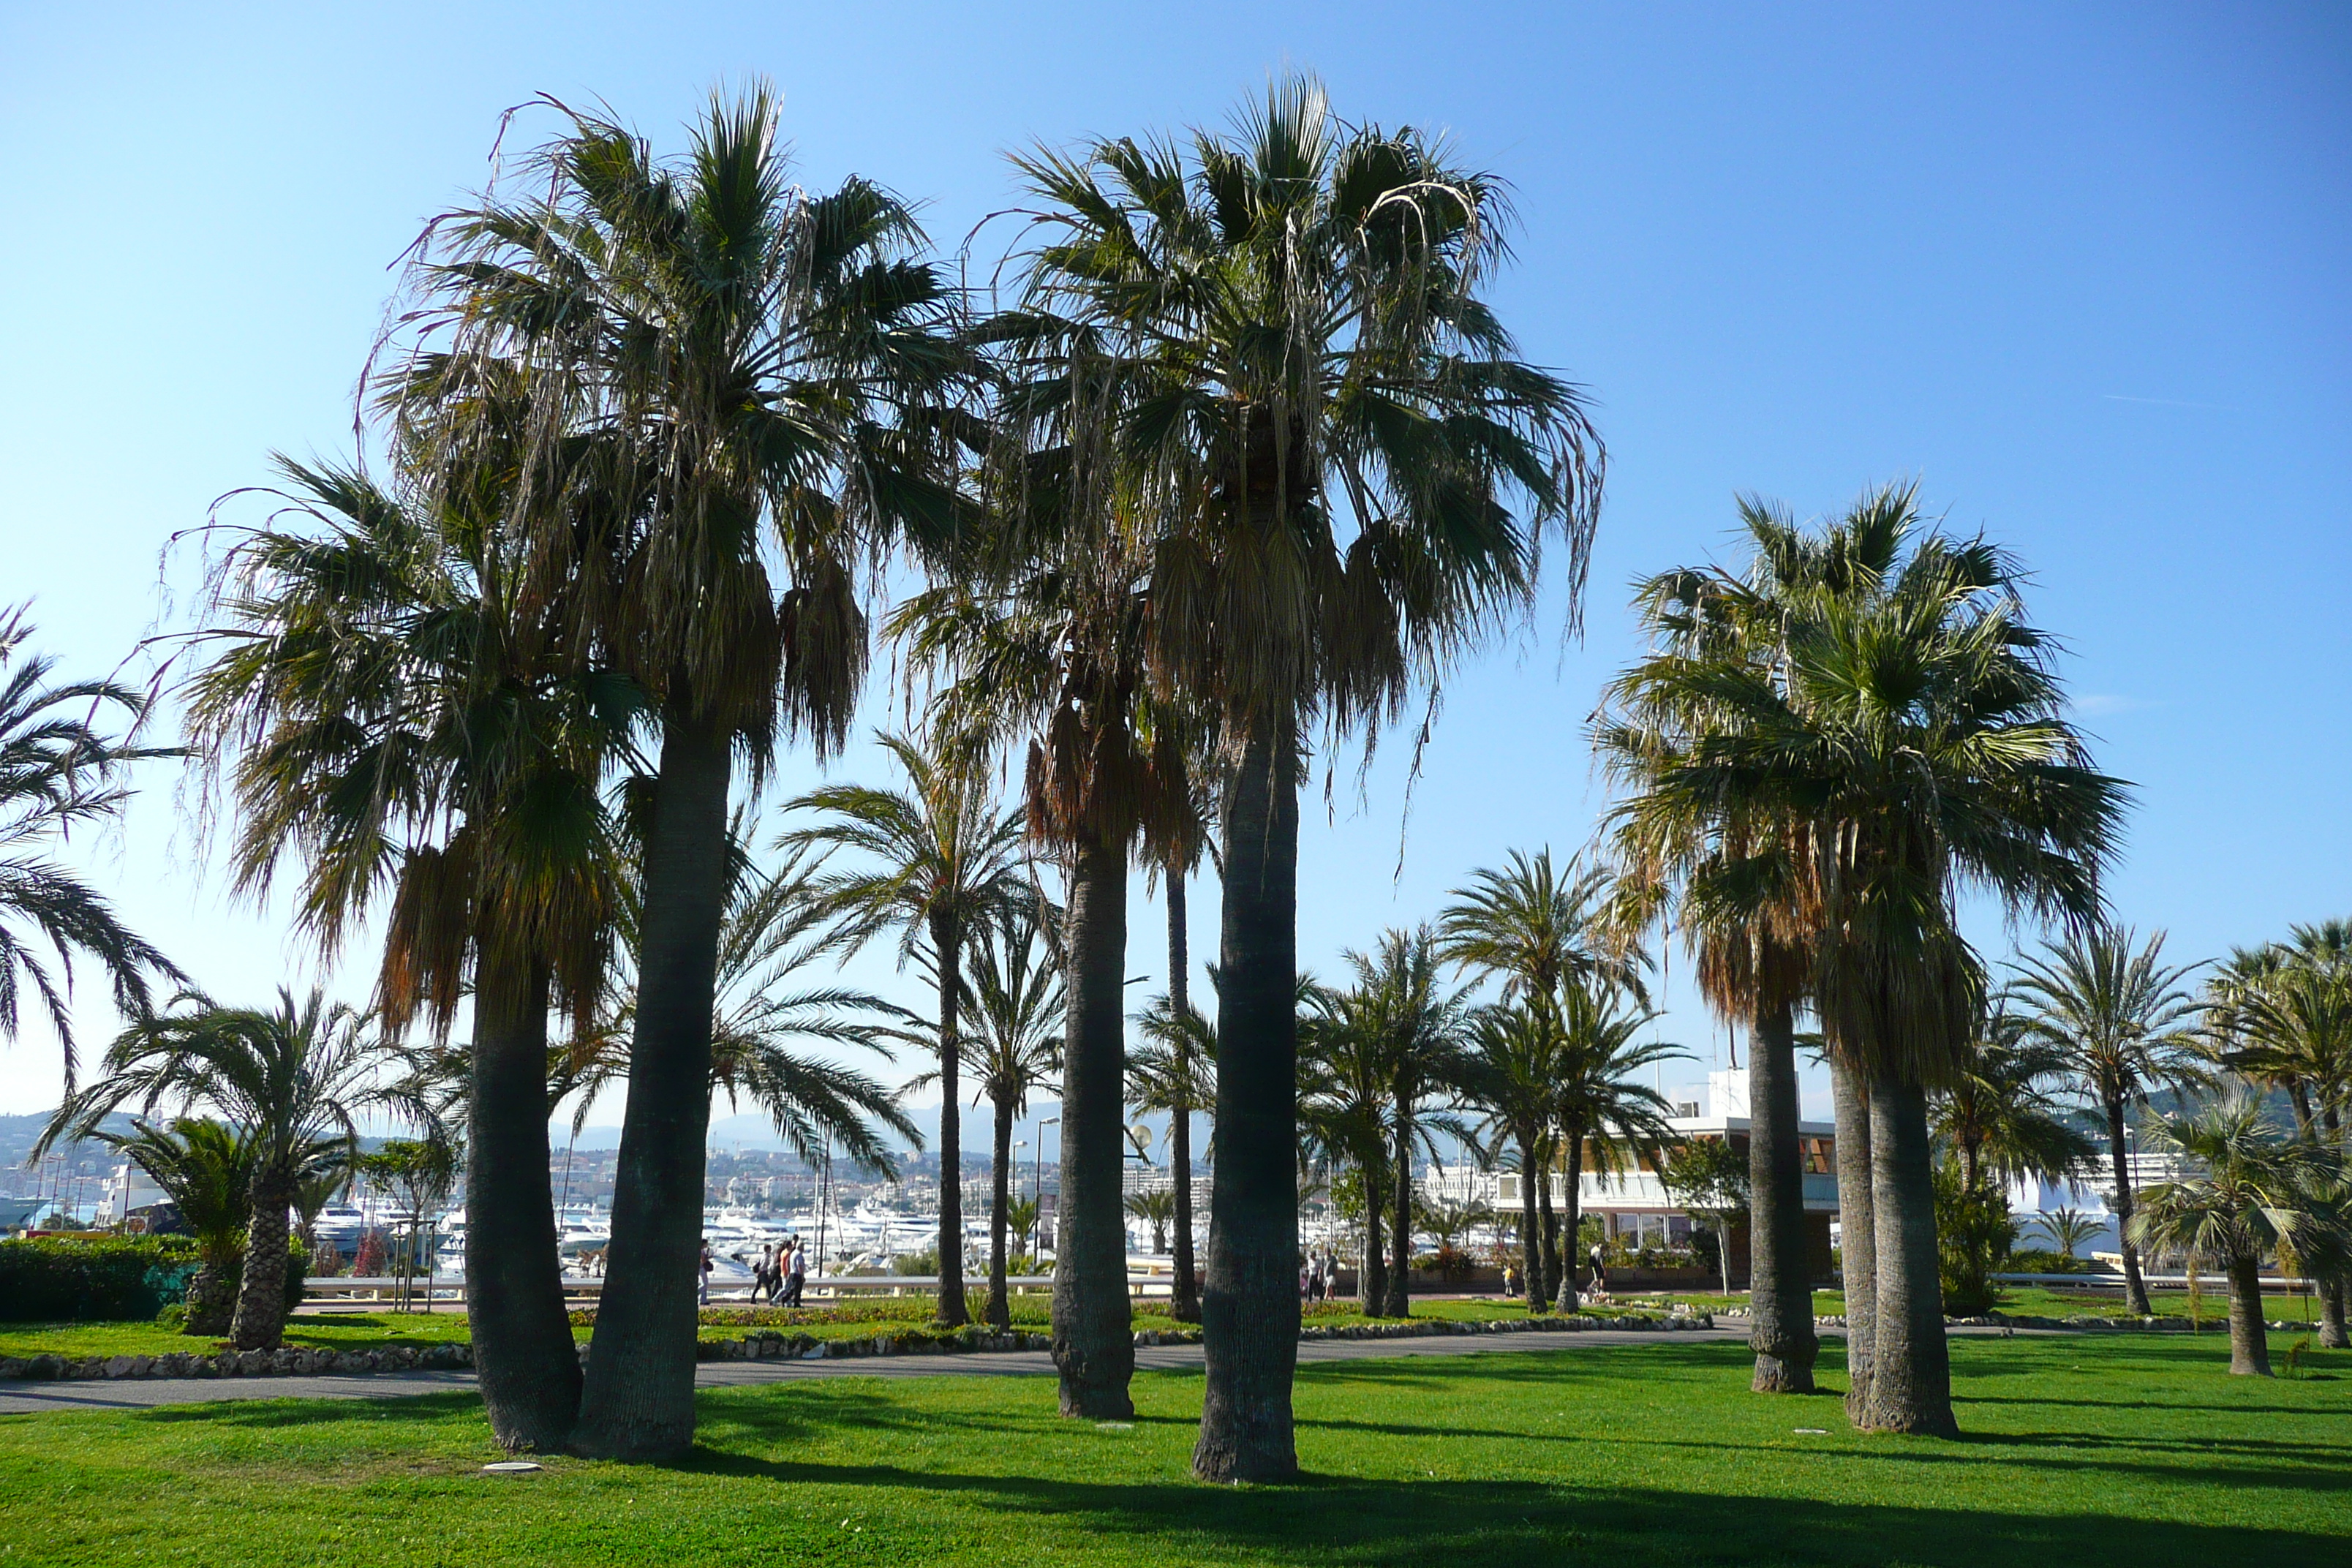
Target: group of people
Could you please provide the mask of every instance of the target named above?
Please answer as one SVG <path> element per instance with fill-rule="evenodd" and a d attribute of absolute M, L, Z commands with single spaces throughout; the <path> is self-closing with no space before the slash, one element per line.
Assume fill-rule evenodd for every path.
<path fill-rule="evenodd" d="M 1299 1277 L 1299 1289 L 1302 1301 L 1308 1302 L 1336 1300 L 1339 1264 L 1335 1249 L 1328 1245 L 1319 1249 L 1309 1248 L 1302 1261 Z"/>
<path fill-rule="evenodd" d="M 740 1253 L 733 1256 L 751 1268 L 753 1277 L 751 1298 L 754 1301 L 795 1308 L 803 1306 L 807 1261 L 807 1245 L 794 1234 L 781 1243 L 761 1245 L 756 1261 Z M 711 1279 L 716 1260 L 707 1237 L 700 1247 L 698 1300 L 701 1305 L 709 1305 Z"/>

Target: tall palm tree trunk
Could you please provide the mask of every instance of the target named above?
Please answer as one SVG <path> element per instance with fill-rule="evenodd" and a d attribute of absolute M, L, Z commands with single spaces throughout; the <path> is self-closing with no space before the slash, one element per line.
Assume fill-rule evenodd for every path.
<path fill-rule="evenodd" d="M 1522 1129 L 1519 1134 L 1521 1217 L 1522 1290 L 1528 1311 L 1531 1317 L 1542 1310 L 1546 1299 L 1540 1291 L 1544 1274 L 1541 1249 L 1542 1227 L 1539 1217 L 1537 1184 L 1539 1179 L 1537 1152 L 1538 1139 L 1531 1129 Z"/>
<path fill-rule="evenodd" d="M 1171 1153 L 1175 1173 L 1174 1202 L 1175 1245 L 1171 1314 L 1179 1322 L 1199 1322 L 1201 1315 L 1199 1286 L 1195 1272 L 1191 1103 L 1181 1096 L 1171 1116 Z M 1186 875 L 1181 867 L 1171 867 L 1166 873 L 1170 957 L 1169 993 L 1172 1015 L 1180 1022 L 1190 1016 Z"/>
<path fill-rule="evenodd" d="M 2132 1315 L 2146 1317 L 2152 1313 L 2140 1264 L 2138 1250 L 2128 1236 L 2129 1222 L 2136 1207 L 2130 1181 L 2124 1105 L 2120 1097 L 2108 1096 L 2105 1106 L 2114 1184 L 2114 1205 L 2126 1283 L 2126 1309 Z"/>
<path fill-rule="evenodd" d="M 1577 1268 L 1579 1258 L 1581 1162 L 1583 1137 L 1581 1130 L 1569 1129 L 1568 1133 L 1562 1232 L 1563 1239 L 1560 1276 L 1554 1300 L 1556 1311 L 1571 1315 L 1580 1310 L 1580 1303 L 1577 1284 Z"/>
<path fill-rule="evenodd" d="M 557 1451 L 565 1445 L 579 1414 L 582 1374 L 564 1302 L 551 1182 L 547 1071 L 548 972 L 544 964 L 501 956 L 494 933 L 484 933 L 477 973 L 467 1151 L 467 1308 L 480 1393 L 495 1435 L 509 1451 Z"/>
<path fill-rule="evenodd" d="M 992 1326 L 1002 1331 L 1010 1325 L 1007 1256 L 1013 1130 L 1015 1105 L 1010 1097 L 995 1099 L 992 1173 L 991 1238 L 989 1291 L 984 1318 Z"/>
<path fill-rule="evenodd" d="M 1840 1205 L 1840 1273 L 1846 1326 L 1846 1354 L 1849 1386 L 1845 1401 L 1847 1418 L 1858 1427 L 1866 1425 L 1875 1339 L 1876 1302 L 1875 1239 L 1870 1110 L 1864 1080 L 1833 1052 L 1830 1062 L 1836 1126 L 1834 1142 Z"/>
<path fill-rule="evenodd" d="M 1870 1429 L 1950 1437 L 1958 1435 L 1950 1400 L 1949 1366 L 1940 1289 L 1929 1133 L 1924 1089 L 1882 1077 L 1870 1084 L 1876 1296 L 1871 1394 L 1864 1425 Z"/>
<path fill-rule="evenodd" d="M 1122 1192 L 1124 1163 L 1124 967 L 1127 930 L 1127 857 L 1125 845 L 1089 838 L 1079 843 L 1073 859 L 1065 929 L 1067 963 L 1063 1089 L 1061 1243 L 1054 1285 L 1054 1357 L 1060 1374 L 1060 1408 L 1066 1415 L 1124 1419 L 1134 1413 L 1129 1390 L 1134 1364 Z"/>
<path fill-rule="evenodd" d="M 613 1232 L 572 1447 L 592 1457 L 646 1462 L 679 1455 L 692 1441 L 698 1291 L 717 952 L 730 877 L 727 806 L 732 759 L 730 735 L 717 724 L 674 714 L 667 719 L 645 861 L 637 1006 L 613 1209 Z"/>
<path fill-rule="evenodd" d="M 1401 1319 L 1410 1317 L 1410 1273 L 1412 1253 L 1412 1225 L 1411 1161 L 1412 1132 L 1410 1099 L 1400 1096 L 1395 1107 L 1397 1122 L 1391 1213 L 1391 1252 L 1384 1299 L 1384 1315 Z"/>
<path fill-rule="evenodd" d="M 958 1328 L 971 1321 L 963 1276 L 964 1258 L 961 1168 L 960 1021 L 961 927 L 952 916 L 933 916 L 929 931 L 940 965 L 939 1037 L 940 1083 L 943 1094 L 939 1126 L 940 1168 L 939 1224 L 935 1247 L 938 1261 L 937 1324 Z M 1065 1142 L 1064 1171 L 1066 1179 L 1069 1162 Z M 1068 1202 L 1068 1182 L 1065 1179 L 1063 1202 Z"/>
<path fill-rule="evenodd" d="M 1299 768 L 1294 712 L 1286 702 L 1261 719 L 1225 784 L 1215 1181 L 1212 1192 L 1209 1260 L 1202 1308 L 1205 1355 L 1203 1410 L 1192 1466 L 1200 1478 L 1214 1481 L 1276 1480 L 1297 1472 L 1291 1401 L 1299 1321 L 1297 1129 L 1297 879 Z"/>
<path fill-rule="evenodd" d="M 1360 1309 L 1369 1317 L 1380 1317 L 1385 1312 L 1387 1300 L 1387 1275 L 1384 1218 L 1385 1198 L 1379 1173 L 1370 1165 L 1360 1166 L 1360 1180 L 1365 1201 L 1365 1222 L 1358 1293 Z"/>
<path fill-rule="evenodd" d="M 2231 1341 L 2231 1372 L 2232 1375 L 2273 1376 L 2267 1351 L 2267 1330 L 2263 1314 L 2259 1258 L 2251 1256 L 2233 1262 L 2229 1268 L 2229 1319 Z"/>
<path fill-rule="evenodd" d="M 1814 1329 L 1803 1205 L 1803 1184 L 1792 1008 L 1786 1004 L 1758 1006 L 1751 1022 L 1749 1135 L 1751 1348 L 1755 1355 L 1753 1391 L 1800 1394 L 1813 1390 L 1812 1368 L 1820 1347 Z"/>
<path fill-rule="evenodd" d="M 286 1317 L 285 1276 L 289 1260 L 289 1213 L 296 1187 L 291 1172 L 267 1159 L 257 1163 L 251 1181 L 251 1207 L 244 1258 L 230 1338 L 237 1350 L 275 1350 L 281 1345 Z"/>
<path fill-rule="evenodd" d="M 1549 1157 L 1532 1177 L 1537 1183 L 1537 1202 L 1539 1215 L 1540 1273 L 1533 1282 L 1534 1291 L 1530 1304 L 1531 1311 L 1551 1302 L 1557 1296 L 1561 1264 L 1558 1218 L 1550 1191 Z"/>

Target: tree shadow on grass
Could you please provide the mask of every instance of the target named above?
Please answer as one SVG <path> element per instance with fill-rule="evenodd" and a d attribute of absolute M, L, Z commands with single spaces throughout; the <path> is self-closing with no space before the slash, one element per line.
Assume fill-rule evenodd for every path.
<path fill-rule="evenodd" d="M 2127 1518 L 1898 1507 L 1533 1482 L 1380 1479 L 1311 1476 L 1280 1486 L 1219 1489 L 1168 1479 L 1105 1483 L 1047 1477 L 928 1473 L 887 1464 L 826 1465 L 704 1452 L 689 1466 L 698 1471 L 792 1487 L 863 1487 L 960 1496 L 976 1507 L 1129 1541 L 1139 1560 L 1172 1550 L 1188 1556 L 1246 1552 L 1323 1563 L 1467 1568 L 1539 1562 L 1550 1568 L 1621 1568 L 1636 1563 L 1915 1564 L 1921 1568 L 2141 1567 L 2247 1559 L 2327 1560 L 2345 1542 L 2305 1531 L 2185 1524 Z M 1033 1533 L 1024 1538 L 1036 1557 L 1050 1555 L 1050 1543 Z"/>
<path fill-rule="evenodd" d="M 227 1398 L 216 1402 L 128 1409 L 111 1405 L 115 1413 L 133 1415 L 142 1421 L 166 1425 L 199 1423 L 241 1428 L 278 1428 L 344 1423 L 439 1419 L 480 1415 L 482 1402 L 471 1387 L 446 1392 L 374 1397 L 299 1398 L 259 1400 Z"/>

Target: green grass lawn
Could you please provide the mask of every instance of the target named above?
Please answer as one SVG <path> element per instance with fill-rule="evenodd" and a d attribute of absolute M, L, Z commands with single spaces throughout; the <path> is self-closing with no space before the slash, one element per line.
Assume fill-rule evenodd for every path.
<path fill-rule="evenodd" d="M 1297 1381 L 1298 1449 L 1308 1476 L 1295 1485 L 1218 1491 L 1188 1479 L 1202 1383 L 1196 1373 L 1139 1376 L 1135 1422 L 1111 1427 L 1059 1419 L 1045 1379 L 842 1377 L 705 1392 L 698 1448 L 675 1468 L 628 1468 L 558 1458 L 527 1479 L 480 1476 L 494 1450 L 471 1397 L 205 1405 L 145 1412 L 0 1416 L 0 1563 L 397 1565 L 436 1563 L 1073 1563 L 1138 1568 L 1171 1563 L 1478 1564 L 1823 1563 L 1980 1568 L 2342 1562 L 2352 1556 L 2352 1358 L 2337 1354 L 2303 1379 L 2231 1380 L 2215 1342 L 2068 1337 L 1955 1342 L 1962 1441 L 1864 1437 L 1847 1432 L 1835 1397 L 1768 1398 L 1748 1394 L 1748 1358 L 1738 1345 L 1687 1342 L 1313 1365 Z"/>

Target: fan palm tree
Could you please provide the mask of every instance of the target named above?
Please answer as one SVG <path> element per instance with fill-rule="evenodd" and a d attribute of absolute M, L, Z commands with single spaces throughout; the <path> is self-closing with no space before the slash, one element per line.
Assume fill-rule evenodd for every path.
<path fill-rule="evenodd" d="M 1698 817 L 1727 801 L 1769 829 L 1759 851 L 1786 861 L 1789 903 L 1810 950 L 1809 991 L 1832 1045 L 1869 1084 L 1874 1268 L 1873 1342 L 1865 1425 L 1899 1431 L 1953 1432 L 1940 1298 L 1926 1092 L 1947 1077 L 1973 1021 L 1981 967 L 1957 929 L 1956 905 L 1964 889 L 1980 890 L 2013 910 L 2083 924 L 2097 915 L 2097 875 L 2111 848 L 2124 786 L 2095 771 L 2064 710 L 2048 640 L 2022 620 L 2014 566 L 1984 541 L 1955 541 L 1920 528 L 1913 491 L 1901 486 L 1865 497 L 1842 529 L 1892 531 L 1889 565 L 1838 590 L 1790 597 L 1776 658 L 1769 666 L 1743 654 L 1658 654 L 1612 696 L 1633 719 L 1604 725 L 1603 739 L 1641 754 L 1646 786 L 1678 818 Z M 1638 723 L 1643 710 L 1665 713 L 1670 723 Z"/>
<path fill-rule="evenodd" d="M 2047 1041 L 2033 1037 L 2024 1020 L 1996 997 L 1933 1100 L 1931 1129 L 1958 1155 L 1963 1189 L 1971 1195 L 1989 1193 L 1992 1177 L 2006 1180 L 2032 1176 L 2052 1183 L 2088 1165 L 2099 1152 L 2061 1108 L 2050 1082 L 2066 1074 L 2066 1058 Z"/>
<path fill-rule="evenodd" d="M 731 102 L 714 95 L 683 157 L 665 161 L 613 118 L 553 104 L 564 129 L 537 152 L 528 194 L 443 216 L 419 247 L 418 346 L 391 394 L 404 411 L 464 395 L 488 374 L 511 373 L 536 389 L 534 438 L 518 467 L 514 505 L 533 543 L 526 581 L 562 600 L 596 659 L 630 674 L 656 702 L 661 747 L 645 871 L 641 987 L 606 1279 L 575 1446 L 601 1456 L 656 1458 L 682 1450 L 693 1433 L 694 1303 L 716 955 L 729 889 L 729 794 L 739 760 L 760 776 L 782 731 L 808 734 L 822 758 L 845 741 L 866 665 L 858 567 L 892 537 L 933 542 L 952 532 L 957 505 L 940 472 L 938 394 L 963 361 L 946 333 L 952 291 L 915 253 L 923 240 L 908 207 L 863 178 L 815 197 L 793 184 L 772 91 L 760 84 Z"/>
<path fill-rule="evenodd" d="M 2029 1034 L 2058 1051 L 2082 1098 L 2101 1114 L 2112 1167 L 2115 1214 L 2121 1232 L 2127 1311 L 2145 1316 L 2150 1309 L 2130 1221 L 2134 1202 L 2126 1117 L 2158 1089 L 2191 1088 L 2200 1077 L 2193 1052 L 2195 1000 L 2181 984 L 2196 965 L 2169 966 L 2162 962 L 2164 933 L 2158 931 L 2142 946 L 2129 929 L 2099 926 L 2044 945 L 2041 955 L 2020 965 L 2012 991 L 2024 1009 Z"/>
<path fill-rule="evenodd" d="M 2232 1375 L 2271 1375 L 2259 1275 L 2265 1256 L 2303 1253 L 2332 1258 L 2344 1251 L 2341 1212 L 2322 1195 L 2326 1185 L 2342 1181 L 2341 1156 L 2331 1160 L 2304 1142 L 2281 1137 L 2253 1098 L 2241 1092 L 2193 1116 L 2159 1116 L 2148 1129 L 2155 1148 L 2179 1156 L 2191 1173 L 2141 1191 L 2129 1224 L 2128 1240 L 2137 1247 L 2186 1254 L 2191 1262 L 2216 1266 L 2228 1280 Z"/>
<path fill-rule="evenodd" d="M 814 815 L 814 825 L 785 833 L 782 847 L 848 850 L 867 862 L 860 870 L 828 873 L 821 884 L 825 907 L 838 922 L 835 942 L 853 951 L 884 932 L 896 931 L 900 963 L 918 960 L 937 978 L 939 1000 L 934 1033 L 939 1062 L 940 1186 L 939 1321 L 954 1327 L 971 1321 L 961 1271 L 963 1258 L 958 1077 L 962 1058 L 960 979 L 967 942 L 987 923 L 1034 897 L 1021 854 L 1022 816 L 996 806 L 982 766 L 958 751 L 927 752 L 902 736 L 882 735 L 878 740 L 908 776 L 903 791 L 853 785 L 828 785 L 796 798 L 787 809 Z"/>
<path fill-rule="evenodd" d="M 423 1078 L 447 1090 L 435 1113 L 460 1112 L 467 1124 L 468 1312 L 485 1405 L 500 1442 L 514 1449 L 560 1448 L 577 1416 L 581 1372 L 562 1296 L 549 1175 L 548 1015 L 556 1002 L 584 1029 L 601 1004 L 619 892 L 620 859 L 597 786 L 641 704 L 631 683 L 569 660 L 556 608 L 521 596 L 516 534 L 498 521 L 508 489 L 495 473 L 396 497 L 355 469 L 280 461 L 279 508 L 264 525 L 239 532 L 215 573 L 210 620 L 197 636 L 215 651 L 188 684 L 190 733 L 208 768 L 227 770 L 239 820 L 231 865 L 240 892 L 265 899 L 289 853 L 303 863 L 297 906 L 300 930 L 328 957 L 383 892 L 391 901 L 377 982 L 378 1017 L 395 1035 L 422 1016 L 446 1059 Z M 496 467 L 490 432 L 523 418 L 509 395 L 439 415 L 477 433 L 467 458 Z M 464 1053 L 446 1056 L 447 1033 L 470 992 L 474 1037 Z"/>
<path fill-rule="evenodd" d="M 304 1174 L 341 1149 L 347 1156 L 359 1137 L 353 1113 L 368 1102 L 382 1052 L 366 1016 L 314 991 L 302 1002 L 282 990 L 273 1008 L 224 1008 L 196 992 L 183 992 L 163 1011 L 142 1013 L 109 1047 L 101 1078 L 67 1099 L 44 1130 L 41 1145 L 90 1136 L 106 1116 L 135 1101 L 148 1118 L 165 1103 L 210 1107 L 240 1128 L 250 1151 L 248 1234 L 230 1339 L 239 1350 L 274 1349 L 281 1342 L 285 1320 L 290 1208 Z"/>
<path fill-rule="evenodd" d="M 1198 1281 L 1194 1279 L 1192 1119 L 1213 1109 L 1215 1100 L 1215 1025 L 1186 1000 L 1179 979 L 1171 992 L 1155 998 L 1138 1024 L 1144 1039 L 1128 1057 L 1128 1098 L 1139 1112 L 1168 1115 L 1171 1166 L 1175 1174 L 1173 1220 L 1175 1248 L 1171 1312 L 1179 1321 L 1199 1321 Z M 1170 870 L 1167 885 L 1171 904 L 1171 975 L 1181 975 L 1181 876 Z"/>
<path fill-rule="evenodd" d="M 1634 1037 L 1660 1015 L 1628 999 L 1614 986 L 1586 979 L 1568 983 L 1563 989 L 1553 1115 L 1559 1131 L 1566 1171 L 1565 1252 L 1555 1307 L 1570 1314 L 1579 1309 L 1573 1254 L 1579 1229 L 1581 1175 L 1587 1164 L 1601 1177 L 1620 1173 L 1628 1155 L 1653 1170 L 1663 1169 L 1665 1146 L 1675 1139 L 1667 1121 L 1674 1109 L 1656 1089 L 1636 1079 L 1664 1061 L 1686 1058 L 1680 1047 L 1660 1041 L 1640 1042 Z"/>
<path fill-rule="evenodd" d="M 1052 947 L 1051 922 L 1057 912 L 1032 900 L 998 911 L 974 932 L 965 963 L 970 1017 L 961 1040 L 964 1067 L 973 1075 L 975 1098 L 987 1097 L 993 1110 L 990 1282 L 985 1321 L 1000 1330 L 1010 1326 L 1006 1236 L 1013 1224 L 1013 1128 L 1034 1092 L 1053 1093 L 1063 1059 L 1066 1000 L 1062 968 Z M 936 1081 L 933 1072 L 910 1080 L 909 1089 Z"/>
<path fill-rule="evenodd" d="M 98 1130 L 91 1134 L 143 1169 L 176 1207 L 183 1224 L 196 1244 L 199 1266 L 188 1287 L 186 1333 L 215 1338 L 229 1331 L 235 1306 L 234 1281 L 240 1272 L 250 1206 L 251 1142 L 236 1129 L 210 1118 L 179 1117 L 162 1126 L 136 1118 L 128 1135 Z"/>
<path fill-rule="evenodd" d="M 51 681 L 55 660 L 25 651 L 33 632 L 25 605 L 0 612 L 0 1037 L 13 1041 L 19 1027 L 22 988 L 28 984 L 47 1014 L 63 1052 L 68 1091 L 74 1087 L 77 1060 L 68 1002 L 76 955 L 98 964 L 108 977 L 118 1010 L 132 1015 L 149 1005 L 152 982 L 186 978 L 159 951 L 123 924 L 108 900 L 48 856 L 49 846 L 63 843 L 79 825 L 99 826 L 119 818 L 131 794 L 123 781 L 134 763 L 181 753 L 134 743 L 150 707 L 147 696 L 112 680 Z M 123 720 L 123 735 L 110 735 L 97 718 L 110 710 Z M 54 973 L 35 944 L 54 952 L 60 968 Z"/>
<path fill-rule="evenodd" d="M 1483 1154 L 1489 1163 L 1498 1162 L 1507 1147 L 1516 1150 L 1520 1175 L 1520 1238 L 1529 1313 L 1539 1312 L 1547 1303 L 1538 1187 L 1548 1183 L 1549 1169 L 1540 1157 L 1556 1107 L 1561 1074 L 1562 1034 L 1556 1008 L 1523 1000 L 1484 1008 L 1475 1020 L 1465 1048 L 1465 1096 L 1484 1116 Z"/>
<path fill-rule="evenodd" d="M 1315 719 L 1340 732 L 1392 717 L 1416 677 L 1433 684 L 1463 647 L 1532 601 L 1540 541 L 1556 529 L 1579 578 L 1599 499 L 1599 450 L 1574 388 L 1524 362 L 1481 296 L 1507 215 L 1498 182 L 1454 164 L 1446 149 L 1416 132 L 1339 123 L 1311 79 L 1279 82 L 1224 135 L 1196 132 L 1189 146 L 1122 139 L 1015 161 L 1037 202 L 1017 344 L 1025 353 L 1089 368 L 1079 384 L 1095 407 L 1072 422 L 1132 480 L 1153 521 L 1153 681 L 1217 716 L 1228 771 L 1221 791 L 1224 883 L 1218 1172 L 1204 1324 L 1210 1348 L 1197 1473 L 1213 1479 L 1266 1479 L 1296 1471 L 1287 1396 L 1296 1357 L 1296 858 L 1302 731 Z"/>

